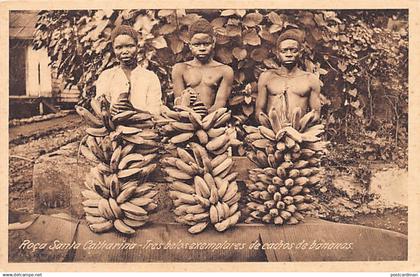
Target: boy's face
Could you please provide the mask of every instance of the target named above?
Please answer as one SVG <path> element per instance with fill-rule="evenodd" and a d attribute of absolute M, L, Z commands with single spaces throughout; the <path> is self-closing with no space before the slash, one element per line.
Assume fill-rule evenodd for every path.
<path fill-rule="evenodd" d="M 295 65 L 298 61 L 300 57 L 301 51 L 299 42 L 296 41 L 291 39 L 287 39 L 285 40 L 280 42 L 280 43 L 277 50 L 277 55 L 281 63 L 286 66 L 291 66 Z"/>
<path fill-rule="evenodd" d="M 208 34 L 202 33 L 198 33 L 193 35 L 190 41 L 189 45 L 192 55 L 201 61 L 207 61 L 210 57 L 213 51 L 215 44 L 213 38 Z"/>
<path fill-rule="evenodd" d="M 122 63 L 126 65 L 130 65 L 136 62 L 137 56 L 137 45 L 135 41 L 131 36 L 127 35 L 118 35 L 114 40 L 113 44 L 114 52 L 118 60 Z"/>

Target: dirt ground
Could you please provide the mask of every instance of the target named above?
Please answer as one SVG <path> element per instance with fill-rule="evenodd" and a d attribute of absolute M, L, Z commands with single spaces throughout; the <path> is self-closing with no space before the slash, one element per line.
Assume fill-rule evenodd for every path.
<path fill-rule="evenodd" d="M 84 133 L 84 128 L 83 123 L 77 114 L 71 114 L 65 117 L 14 127 L 9 129 L 9 205 L 10 209 L 24 212 L 33 213 L 33 207 L 32 173 L 34 161 L 41 155 L 52 152 L 69 143 L 80 140 Z"/>
<path fill-rule="evenodd" d="M 79 141 L 83 137 L 85 127 L 82 121 L 77 114 L 70 114 L 64 117 L 49 120 L 10 128 L 9 131 L 9 209 L 15 211 L 25 213 L 33 213 L 33 204 L 32 173 L 34 161 L 41 155 L 52 152 L 69 143 Z M 369 209 L 363 203 L 355 204 L 347 199 L 342 197 L 342 195 L 333 189 L 328 189 L 325 193 L 325 198 L 318 204 L 322 212 L 317 215 L 321 218 L 337 222 L 362 225 L 390 230 L 406 234 L 408 233 L 407 207 L 384 207 L 380 209 Z M 330 204 L 335 202 L 347 207 L 332 208 Z"/>

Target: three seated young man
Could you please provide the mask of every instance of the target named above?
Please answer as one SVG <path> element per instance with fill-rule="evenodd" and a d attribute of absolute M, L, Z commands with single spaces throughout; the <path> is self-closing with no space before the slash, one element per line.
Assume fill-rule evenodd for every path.
<path fill-rule="evenodd" d="M 310 110 L 314 111 L 318 120 L 320 112 L 320 81 L 314 74 L 302 70 L 299 66 L 304 38 L 303 32 L 297 29 L 288 29 L 281 34 L 277 40 L 275 53 L 280 63 L 279 69 L 271 69 L 262 73 L 258 81 L 258 94 L 256 102 L 256 120 L 261 112 L 267 113 L 274 107 L 283 107 L 290 119 L 292 112 L 296 107 L 300 108 L 303 114 Z M 206 19 L 200 19 L 190 26 L 190 40 L 189 47 L 193 56 L 192 60 L 175 64 L 172 71 L 173 90 L 175 97 L 175 104 L 190 104 L 197 100 L 211 112 L 226 105 L 232 89 L 234 73 L 231 67 L 214 60 L 215 36 L 212 25 Z M 159 80 L 156 74 L 151 71 L 144 69 L 137 64 L 138 41 L 137 32 L 128 26 L 123 25 L 114 30 L 112 35 L 113 49 L 120 64 L 101 73 L 96 83 L 96 97 L 105 97 L 116 112 L 133 109 L 149 112 L 157 117 L 160 113 L 162 104 L 161 98 L 162 94 Z"/>

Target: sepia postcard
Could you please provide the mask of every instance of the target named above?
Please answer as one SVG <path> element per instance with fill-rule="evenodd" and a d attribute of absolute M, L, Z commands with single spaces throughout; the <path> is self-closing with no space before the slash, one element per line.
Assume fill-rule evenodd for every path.
<path fill-rule="evenodd" d="M 419 236 L 418 137 L 419 99 L 416 84 L 420 61 L 418 48 L 420 4 L 416 1 L 227 1 L 201 1 L 5 1 L 0 4 L 1 78 L 1 128 L 3 135 L 2 184 L 0 270 L 9 272 L 88 271 L 366 271 L 419 272 Z"/>

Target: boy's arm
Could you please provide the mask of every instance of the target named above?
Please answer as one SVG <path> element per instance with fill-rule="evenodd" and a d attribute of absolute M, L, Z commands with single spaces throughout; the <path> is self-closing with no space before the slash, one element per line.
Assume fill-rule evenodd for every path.
<path fill-rule="evenodd" d="M 224 69 L 223 79 L 222 80 L 217 91 L 215 101 L 213 105 L 209 108 L 209 112 L 212 112 L 218 109 L 218 108 L 225 107 L 231 92 L 234 77 L 234 73 L 232 68 L 228 66 L 227 65 Z"/>
<path fill-rule="evenodd" d="M 267 84 L 270 73 L 268 72 L 263 72 L 260 76 L 258 80 L 258 90 L 256 102 L 255 115 L 258 122 L 260 122 L 259 119 L 259 114 L 265 109 L 267 102 Z"/>
<path fill-rule="evenodd" d="M 175 64 L 172 70 L 172 79 L 173 85 L 174 97 L 176 98 L 182 95 L 182 91 L 184 91 L 185 87 L 183 77 L 183 73 L 185 69 L 185 65 L 181 63 L 176 63 L 178 64 Z"/>
<path fill-rule="evenodd" d="M 320 116 L 321 105 L 320 96 L 320 84 L 319 80 L 315 75 L 311 75 L 310 77 L 311 79 L 310 84 L 311 82 L 311 92 L 309 98 L 309 106 L 311 110 L 315 111 L 315 116 L 314 120 L 319 120 Z"/>

